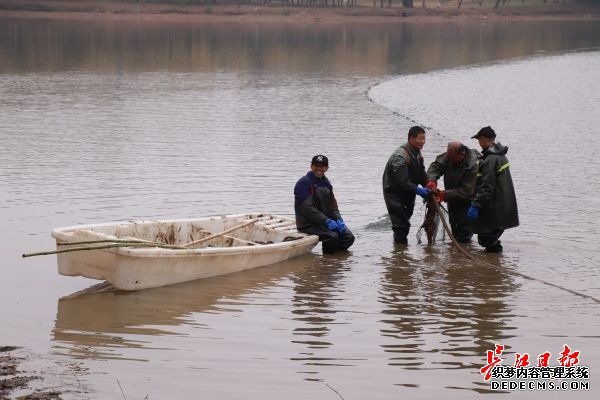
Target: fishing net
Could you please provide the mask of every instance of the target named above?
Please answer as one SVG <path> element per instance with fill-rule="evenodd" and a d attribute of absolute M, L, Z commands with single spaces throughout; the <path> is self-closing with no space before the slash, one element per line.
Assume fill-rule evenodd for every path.
<path fill-rule="evenodd" d="M 422 238 L 424 233 L 426 235 L 428 244 L 433 244 L 438 237 L 438 232 L 441 240 L 445 239 L 445 231 L 439 229 L 440 219 L 437 213 L 432 199 L 431 198 L 425 202 L 425 215 L 423 224 L 419 228 L 416 236 L 419 244 L 422 243 Z M 448 213 L 446 209 L 440 205 L 440 209 L 446 217 Z"/>

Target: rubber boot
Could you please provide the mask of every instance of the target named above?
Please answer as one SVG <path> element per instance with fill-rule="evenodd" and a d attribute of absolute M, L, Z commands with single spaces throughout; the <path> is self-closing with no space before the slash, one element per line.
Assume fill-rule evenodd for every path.
<path fill-rule="evenodd" d="M 501 241 L 496 241 L 495 243 L 485 248 L 486 250 L 486 252 L 493 253 L 497 253 L 502 252 L 503 248 L 501 244 Z"/>
<path fill-rule="evenodd" d="M 395 231 L 394 234 L 394 243 L 397 244 L 407 244 L 407 236 L 403 234 L 403 233 L 399 231 Z"/>

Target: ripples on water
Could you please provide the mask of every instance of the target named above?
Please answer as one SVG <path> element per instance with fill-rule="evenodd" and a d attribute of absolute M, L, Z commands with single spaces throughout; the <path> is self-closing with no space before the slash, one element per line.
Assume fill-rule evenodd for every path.
<path fill-rule="evenodd" d="M 0 213 L 3 223 L 0 238 L 4 275 L 0 306 L 3 344 L 23 345 L 57 360 L 56 384 L 90 387 L 89 398 L 119 398 L 118 378 L 129 398 L 189 398 L 190 393 L 202 393 L 212 398 L 336 398 L 329 385 L 348 399 L 411 397 L 472 397 L 487 389 L 478 372 L 487 349 L 500 342 L 510 346 L 509 352 L 558 353 L 565 342 L 581 350 L 586 365 L 599 366 L 597 305 L 511 274 L 512 269 L 598 295 L 598 200 L 578 193 L 600 190 L 593 153 L 599 89 L 597 52 L 569 54 L 407 76 L 378 85 L 369 94 L 401 117 L 366 99 L 365 90 L 389 74 L 415 72 L 549 50 L 594 45 L 579 28 L 559 29 L 549 24 L 545 36 L 523 27 L 483 26 L 478 37 L 470 28 L 431 29 L 422 35 L 404 26 L 383 31 L 316 32 L 307 39 L 264 40 L 254 49 L 261 57 L 237 59 L 227 50 L 204 51 L 198 59 L 176 47 L 169 62 L 159 35 L 150 33 L 151 41 L 131 42 L 128 33 L 100 29 L 90 36 L 100 57 L 82 47 L 80 58 L 68 53 L 32 67 L 27 54 L 4 62 L 0 83 Z M 48 233 L 55 226 L 125 219 L 187 217 L 262 209 L 283 214 L 292 214 L 292 187 L 316 152 L 330 155 L 332 178 L 345 220 L 358 237 L 351 253 L 324 258 L 317 252 L 280 264 L 233 275 L 132 293 L 99 293 L 61 299 L 91 284 L 89 280 L 58 277 L 53 257 L 19 260 L 19 253 L 53 246 Z M 413 237 L 408 249 L 394 248 L 380 188 L 381 172 L 391 151 L 403 141 L 412 119 L 431 127 L 424 155 L 428 163 L 453 138 L 465 139 L 484 124 L 491 124 L 508 147 L 523 225 L 505 233 L 506 253 L 482 257 L 500 266 L 494 271 L 473 265 L 447 244 L 420 246 Z M 433 46 L 451 33 L 465 40 L 448 41 L 441 60 L 419 49 L 417 37 Z M 221 33 L 212 38 L 227 48 L 243 48 L 253 40 Z M 102 47 L 122 34 L 126 57 Z M 289 46 L 307 51 L 292 64 L 287 57 Z M 316 64 L 323 49 L 341 55 Z M 517 50 L 510 46 L 517 36 L 525 42 Z M 145 43 L 158 43 L 153 58 Z M 423 210 L 419 207 L 413 223 L 418 226 Z M 35 39 L 44 42 L 54 29 Z M 201 44 L 205 35 L 191 36 Z M 592 386 L 599 383 L 592 371 Z M 347 64 L 332 66 L 340 58 Z"/>

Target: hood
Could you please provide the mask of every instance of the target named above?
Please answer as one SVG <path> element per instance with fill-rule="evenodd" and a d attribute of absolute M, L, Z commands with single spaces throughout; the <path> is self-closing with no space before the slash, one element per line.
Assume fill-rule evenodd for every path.
<path fill-rule="evenodd" d="M 507 146 L 503 146 L 502 144 L 498 142 L 491 146 L 487 149 L 482 152 L 483 156 L 490 154 L 504 155 L 508 152 L 508 148 Z"/>

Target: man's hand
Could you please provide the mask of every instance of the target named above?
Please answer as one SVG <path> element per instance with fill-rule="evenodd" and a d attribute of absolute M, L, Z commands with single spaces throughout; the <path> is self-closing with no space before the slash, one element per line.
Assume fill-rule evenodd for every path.
<path fill-rule="evenodd" d="M 419 185 L 416 189 L 415 193 L 425 199 L 429 196 L 430 192 L 430 190 Z"/>
<path fill-rule="evenodd" d="M 446 192 L 444 191 L 438 191 L 437 194 L 437 198 L 438 202 L 445 202 L 446 200 Z"/>
<path fill-rule="evenodd" d="M 425 187 L 428 189 L 433 190 L 437 189 L 437 183 L 434 181 L 427 181 Z"/>
<path fill-rule="evenodd" d="M 328 230 L 335 231 L 339 231 L 340 228 L 337 222 L 331 219 L 327 219 L 326 222 L 326 226 Z"/>

